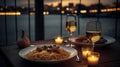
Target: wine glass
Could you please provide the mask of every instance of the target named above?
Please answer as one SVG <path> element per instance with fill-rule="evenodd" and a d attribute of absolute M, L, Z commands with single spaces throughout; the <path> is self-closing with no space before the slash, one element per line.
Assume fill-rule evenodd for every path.
<path fill-rule="evenodd" d="M 72 45 L 71 40 L 71 38 L 74 32 L 76 31 L 77 27 L 76 15 L 74 14 L 67 14 L 66 19 L 66 30 L 68 31 L 69 35 L 69 39 L 68 39 L 70 43 L 71 44 L 69 44 L 65 46 L 69 46 L 73 47 L 75 45 Z"/>
<path fill-rule="evenodd" d="M 93 48 L 93 52 L 94 51 L 95 43 L 96 42 L 100 40 L 101 36 L 101 31 L 102 31 L 101 27 L 101 23 L 97 20 L 98 21 L 89 21 L 86 26 L 86 36 L 87 36 L 89 40 L 91 40 Z"/>

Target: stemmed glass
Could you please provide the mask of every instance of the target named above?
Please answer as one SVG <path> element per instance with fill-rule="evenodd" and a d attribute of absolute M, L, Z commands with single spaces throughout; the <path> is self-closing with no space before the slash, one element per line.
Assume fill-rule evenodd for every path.
<path fill-rule="evenodd" d="M 89 40 L 91 40 L 93 48 L 93 52 L 94 51 L 95 43 L 96 42 L 100 40 L 101 36 L 101 31 L 102 31 L 101 27 L 101 23 L 98 21 L 91 21 L 87 23 L 86 28 L 86 36 L 87 36 Z"/>
<path fill-rule="evenodd" d="M 71 40 L 71 38 L 74 32 L 76 31 L 77 27 L 76 15 L 74 14 L 67 14 L 66 19 L 66 30 L 67 30 L 69 34 L 69 38 L 70 44 L 69 44 L 65 46 L 69 46 L 73 47 L 75 45 L 72 45 Z"/>

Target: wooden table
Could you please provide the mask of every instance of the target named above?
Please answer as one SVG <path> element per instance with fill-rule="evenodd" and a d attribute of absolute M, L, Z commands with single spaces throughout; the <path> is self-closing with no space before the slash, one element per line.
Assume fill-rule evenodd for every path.
<path fill-rule="evenodd" d="M 71 59 L 60 63 L 52 64 L 35 63 L 26 61 L 27 60 L 23 60 L 18 54 L 19 50 L 20 50 L 17 45 L 11 45 L 9 46 L 1 47 L 1 50 L 4 55 L 8 61 L 11 65 L 13 67 L 38 67 L 42 66 L 47 67 L 88 67 L 88 65 L 86 63 L 82 62 L 79 63 L 75 61 L 75 57 Z M 95 51 L 100 52 L 100 59 L 98 67 L 120 67 L 120 42 L 115 42 L 115 43 L 105 47 L 97 48 L 96 47 Z M 39 42 L 39 44 L 49 42 L 47 41 L 40 41 L 36 43 L 33 44 L 38 44 Z M 78 51 L 80 52 L 80 47 L 78 46 L 76 46 Z"/>

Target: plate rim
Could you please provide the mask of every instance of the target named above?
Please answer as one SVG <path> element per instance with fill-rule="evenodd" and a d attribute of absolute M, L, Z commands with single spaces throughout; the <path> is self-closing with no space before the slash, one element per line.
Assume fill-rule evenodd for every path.
<path fill-rule="evenodd" d="M 31 51 L 36 48 L 38 45 L 34 45 L 34 46 L 32 45 L 32 46 L 27 47 L 20 50 L 18 53 L 19 56 L 23 59 L 25 60 L 27 60 L 32 62 L 41 62 L 41 63 L 58 63 L 59 62 L 65 61 L 68 60 L 74 57 L 77 55 L 77 50 L 75 48 L 68 47 L 64 45 L 57 45 L 60 46 L 61 48 L 63 48 L 68 51 L 69 50 L 69 53 L 70 51 L 73 51 L 73 52 L 71 52 L 70 57 L 64 59 L 61 59 L 61 60 L 31 60 L 23 56 L 21 53 L 24 51 L 27 50 L 26 55 L 29 52 L 30 49 Z M 43 45 L 51 45 L 51 44 L 40 44 L 40 46 L 43 46 Z M 71 50 L 68 49 L 71 49 Z M 31 50 L 32 49 L 32 50 Z M 73 54 L 72 54 L 73 53 Z M 25 55 L 25 54 L 24 54 Z"/>

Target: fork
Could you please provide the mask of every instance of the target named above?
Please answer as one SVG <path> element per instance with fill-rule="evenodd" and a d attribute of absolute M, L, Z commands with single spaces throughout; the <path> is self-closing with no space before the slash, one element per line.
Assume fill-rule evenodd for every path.
<path fill-rule="evenodd" d="M 81 60 L 78 54 L 78 50 L 77 53 L 76 58 L 76 62 L 81 62 Z"/>

